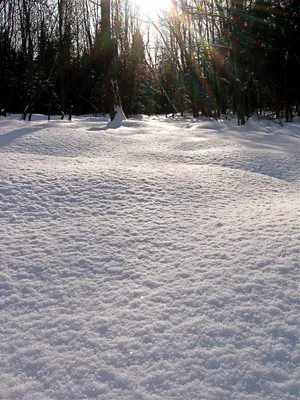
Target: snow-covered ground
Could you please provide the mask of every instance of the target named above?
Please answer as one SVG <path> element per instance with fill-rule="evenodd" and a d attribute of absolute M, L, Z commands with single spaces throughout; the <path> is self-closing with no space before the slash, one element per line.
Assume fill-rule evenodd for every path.
<path fill-rule="evenodd" d="M 242 128 L 230 122 L 176 120 L 149 118 L 126 120 L 119 129 L 107 129 L 105 119 L 79 118 L 69 121 L 52 120 L 48 123 L 45 117 L 35 115 L 32 122 L 23 122 L 13 116 L 0 119 L 0 289 L 1 298 L 0 331 L 0 399 L 5 400 L 81 400 L 85 399 L 124 400 L 276 400 L 295 400 L 299 398 L 299 195 L 299 123 L 281 126 L 272 122 L 252 121 Z"/>

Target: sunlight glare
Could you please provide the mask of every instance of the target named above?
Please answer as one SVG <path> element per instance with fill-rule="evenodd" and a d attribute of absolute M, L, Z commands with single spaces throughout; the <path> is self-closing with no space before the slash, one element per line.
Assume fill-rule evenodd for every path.
<path fill-rule="evenodd" d="M 171 6 L 171 0 L 134 0 L 134 2 L 140 10 L 143 17 L 144 16 L 155 20 L 156 19 L 164 13 L 169 11 Z"/>

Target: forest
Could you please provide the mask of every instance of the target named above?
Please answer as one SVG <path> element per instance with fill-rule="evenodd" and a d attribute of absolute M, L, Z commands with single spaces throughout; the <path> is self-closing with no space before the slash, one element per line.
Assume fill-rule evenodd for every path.
<path fill-rule="evenodd" d="M 169 9 L 157 12 L 156 18 L 142 16 L 138 4 L 124 0 L 0 0 L 0 107 L 2 115 L 9 113 L 22 113 L 25 120 L 32 112 L 49 115 L 70 113 L 95 115 L 110 113 L 112 118 L 115 104 L 121 104 L 126 116 L 137 114 L 191 114 L 195 117 L 206 116 L 215 118 L 236 116 L 240 126 L 255 112 L 277 118 L 283 118 L 288 122 L 300 112 L 300 9 L 298 0 L 171 0 Z"/>

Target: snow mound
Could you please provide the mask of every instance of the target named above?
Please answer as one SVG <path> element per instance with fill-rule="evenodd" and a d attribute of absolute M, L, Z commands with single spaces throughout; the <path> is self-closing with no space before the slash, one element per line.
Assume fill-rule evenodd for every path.
<path fill-rule="evenodd" d="M 121 127 L 124 120 L 126 120 L 126 117 L 121 106 L 116 106 L 116 113 L 114 119 L 107 124 L 106 129 L 116 129 Z"/>

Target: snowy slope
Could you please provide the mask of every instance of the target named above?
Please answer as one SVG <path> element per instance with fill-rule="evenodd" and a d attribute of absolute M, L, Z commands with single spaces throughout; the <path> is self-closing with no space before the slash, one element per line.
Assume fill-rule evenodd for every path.
<path fill-rule="evenodd" d="M 36 117 L 33 122 L 21 122 L 14 117 L 0 119 L 0 291 L 1 296 L 0 333 L 0 399 L 44 400 L 48 399 L 179 400 L 255 400 L 264 399 L 297 400 L 299 392 L 299 237 L 299 138 L 299 124 L 282 127 L 276 124 L 252 121 L 242 128 L 225 122 L 182 120 L 173 121 L 160 118 L 128 120 L 118 129 L 107 129 L 105 119 L 79 118 L 72 121 L 45 121 L 45 117 Z"/>

